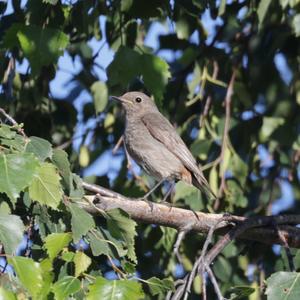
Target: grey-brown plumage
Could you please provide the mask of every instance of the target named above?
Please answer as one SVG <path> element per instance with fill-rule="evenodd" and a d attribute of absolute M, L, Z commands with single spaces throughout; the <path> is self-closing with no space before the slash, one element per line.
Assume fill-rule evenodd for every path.
<path fill-rule="evenodd" d="M 195 159 L 183 141 L 169 121 L 160 113 L 153 100 L 145 94 L 138 92 L 129 92 L 120 97 L 111 97 L 121 102 L 126 112 L 125 142 L 126 148 L 131 157 L 148 173 L 160 181 L 164 179 L 169 181 L 176 180 L 181 180 L 189 184 L 192 184 L 210 197 L 215 197 L 197 164 Z"/>

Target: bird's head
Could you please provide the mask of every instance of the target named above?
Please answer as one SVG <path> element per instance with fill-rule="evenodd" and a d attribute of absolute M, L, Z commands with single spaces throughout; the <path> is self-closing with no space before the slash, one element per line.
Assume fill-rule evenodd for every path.
<path fill-rule="evenodd" d="M 143 93 L 139 92 L 128 92 L 119 97 L 113 96 L 109 97 L 113 100 L 116 100 L 122 103 L 127 115 L 131 115 L 140 116 L 149 113 L 157 111 L 157 108 L 155 103 L 150 97 Z"/>

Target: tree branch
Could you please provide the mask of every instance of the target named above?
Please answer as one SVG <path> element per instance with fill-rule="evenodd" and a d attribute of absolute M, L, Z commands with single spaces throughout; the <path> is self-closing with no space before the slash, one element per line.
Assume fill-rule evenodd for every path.
<path fill-rule="evenodd" d="M 181 231 L 188 226 L 192 231 L 207 234 L 211 227 L 216 227 L 215 233 L 223 236 L 223 243 L 218 244 L 221 250 L 231 241 L 235 238 L 251 240 L 257 241 L 268 244 L 280 244 L 286 247 L 286 242 L 290 248 L 300 248 L 300 228 L 291 225 L 300 224 L 300 215 L 289 215 L 271 216 L 253 217 L 249 218 L 229 215 L 195 212 L 185 209 L 173 207 L 171 208 L 162 204 L 155 203 L 150 207 L 148 202 L 126 197 L 110 190 L 102 187 L 83 182 L 83 187 L 87 190 L 97 194 L 85 197 L 90 201 L 80 202 L 81 207 L 90 213 L 96 215 L 100 215 L 99 211 L 107 211 L 116 208 L 120 208 L 129 214 L 131 218 L 139 222 L 171 227 Z M 208 261 L 212 261 L 219 251 L 212 253 L 208 252 Z"/>

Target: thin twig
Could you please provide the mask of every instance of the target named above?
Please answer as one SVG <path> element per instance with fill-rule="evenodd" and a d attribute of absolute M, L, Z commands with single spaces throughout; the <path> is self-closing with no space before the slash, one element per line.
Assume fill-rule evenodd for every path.
<path fill-rule="evenodd" d="M 18 133 L 20 133 L 23 137 L 27 139 L 27 137 L 24 131 L 20 126 L 15 120 L 15 119 L 8 114 L 6 113 L 4 109 L 0 108 L 0 113 L 15 127 Z"/>
<path fill-rule="evenodd" d="M 200 122 L 200 128 L 202 128 L 205 120 L 207 116 L 208 115 L 212 100 L 212 96 L 210 92 L 206 100 L 203 112 L 201 115 Z M 213 63 L 213 73 L 212 77 L 215 81 L 216 80 L 218 75 L 219 69 L 219 67 L 217 61 L 214 60 Z"/>
<path fill-rule="evenodd" d="M 232 98 L 235 79 L 236 77 L 237 69 L 234 69 L 228 86 L 226 95 L 225 100 L 225 120 L 223 136 L 221 149 L 220 158 L 220 171 L 221 183 L 219 189 L 218 195 L 218 199 L 222 197 L 226 188 L 225 174 L 226 170 L 224 168 L 224 158 L 225 152 L 228 147 L 228 136 L 230 124 L 231 112 L 231 104 Z M 217 210 L 219 205 L 219 201 L 215 201 L 214 208 L 214 210 Z"/>

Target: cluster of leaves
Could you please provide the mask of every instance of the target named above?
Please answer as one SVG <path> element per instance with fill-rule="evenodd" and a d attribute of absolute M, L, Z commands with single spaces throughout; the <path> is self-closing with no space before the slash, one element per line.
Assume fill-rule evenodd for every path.
<path fill-rule="evenodd" d="M 172 229 L 146 225 L 137 225 L 121 211 L 112 211 L 99 220 L 94 220 L 73 202 L 82 200 L 83 192 L 77 174 L 84 176 L 86 167 L 92 165 L 101 170 L 105 167 L 97 161 L 111 150 L 122 134 L 123 127 L 118 106 L 108 106 L 108 94 L 119 95 L 129 90 L 142 90 L 151 93 L 163 112 L 175 125 L 194 155 L 205 167 L 205 173 L 213 190 L 224 194 L 225 201 L 218 203 L 206 203 L 197 189 L 177 183 L 174 199 L 177 205 L 189 207 L 195 210 L 225 211 L 241 215 L 264 214 L 269 213 L 275 201 L 281 196 L 281 182 L 285 182 L 298 199 L 300 192 L 298 171 L 300 156 L 299 121 L 300 87 L 299 70 L 300 0 L 225 1 L 169 0 L 158 1 L 120 0 L 99 1 L 91 0 L 66 1 L 52 0 L 28 0 L 25 4 L 21 1 L 12 1 L 11 11 L 7 12 L 7 3 L 0 2 L 0 52 L 0 75 L 1 81 L 0 104 L 19 122 L 23 122 L 26 134 L 36 137 L 25 138 L 18 133 L 18 129 L 1 124 L 0 139 L 0 206 L 1 212 L 0 239 L 8 256 L 14 253 L 22 240 L 28 241 L 26 247 L 17 251 L 20 256 L 9 257 L 9 264 L 14 267 L 17 277 L 4 272 L 2 293 L 29 293 L 33 298 L 52 292 L 59 298 L 66 298 L 65 290 L 79 298 L 100 294 L 104 285 L 106 296 L 121 289 L 121 294 L 137 299 L 142 297 L 141 283 L 128 279 L 136 272 L 140 277 L 156 283 L 144 286 L 144 291 L 160 296 L 173 284 L 166 279 L 173 275 L 179 278 L 190 270 L 203 241 L 203 237 L 196 235 L 187 236 L 180 250 L 182 259 L 180 266 L 172 252 L 176 232 Z M 279 286 L 283 275 L 298 284 L 297 274 L 274 273 L 289 270 L 285 252 L 276 253 L 268 246 L 236 242 L 223 251 L 212 267 L 223 292 L 238 297 L 242 292 L 257 296 L 260 285 L 259 278 L 272 275 L 267 282 L 269 296 L 273 287 Z M 136 180 L 128 170 L 123 153 L 117 153 L 123 160 L 120 169 L 110 168 L 114 180 L 106 175 L 83 178 L 132 196 L 140 196 L 151 179 L 143 175 Z M 76 75 L 70 69 L 70 83 L 63 98 L 57 100 L 49 86 L 59 70 L 58 62 L 63 55 L 81 66 Z M 230 121 L 225 145 L 224 140 L 226 117 L 224 101 L 233 70 L 236 74 L 228 116 Z M 127 276 L 120 281 L 107 281 L 113 262 Z M 165 29 L 165 33 L 159 35 L 154 49 L 145 45 L 145 37 L 151 36 L 157 27 Z M 108 48 L 116 53 L 109 67 L 102 50 Z M 195 281 L 191 297 L 200 298 L 199 278 Z M 258 153 L 260 148 L 271 158 L 266 163 Z M 294 213 L 300 212 L 298 200 L 291 207 Z M 80 116 L 78 121 L 74 102 L 77 98 Z M 85 129 L 84 134 L 78 137 L 75 127 Z M 79 142 L 79 149 L 72 147 L 72 138 Z M 295 250 L 295 266 L 299 271 L 298 254 Z M 83 91 L 87 92 L 92 102 L 82 98 Z M 28 268 L 37 276 L 29 281 Z M 68 154 L 57 148 L 62 145 Z M 77 244 L 83 236 L 83 245 Z M 242 289 L 230 287 L 248 286 Z M 208 295 L 213 289 L 208 286 Z M 165 278 L 163 282 L 156 278 Z"/>
<path fill-rule="evenodd" d="M 133 299 L 139 299 L 144 296 L 141 284 L 133 280 L 128 279 L 134 275 L 137 261 L 135 250 L 136 223 L 128 217 L 126 213 L 117 209 L 109 211 L 103 214 L 105 222 L 95 221 L 92 216 L 78 206 L 79 200 L 84 201 L 80 178 L 71 172 L 66 152 L 59 149 L 53 149 L 50 143 L 42 138 L 34 137 L 27 138 L 17 133 L 18 126 L 12 127 L 0 123 L 0 166 L 1 170 L 0 189 L 1 196 L 0 217 L 0 238 L 6 255 L 7 263 L 13 266 L 16 276 L 12 276 L 8 273 L 1 276 L 1 294 L 6 299 L 16 299 L 14 293 L 18 298 L 22 294 L 33 299 L 45 299 L 49 293 L 54 293 L 56 299 L 65 299 L 72 294 L 75 298 L 82 299 L 83 294 L 88 299 L 111 299 L 114 294 L 126 295 Z M 114 260 L 119 261 L 123 267 L 122 280 L 109 281 L 102 276 L 102 272 L 96 261 L 100 261 L 105 256 L 115 268 Z M 172 280 L 166 280 L 162 281 L 154 277 L 146 281 L 153 295 L 160 294 L 172 288 Z M 31 244 L 20 248 L 24 231 Z M 12 256 L 17 252 L 22 252 L 25 256 Z"/>

